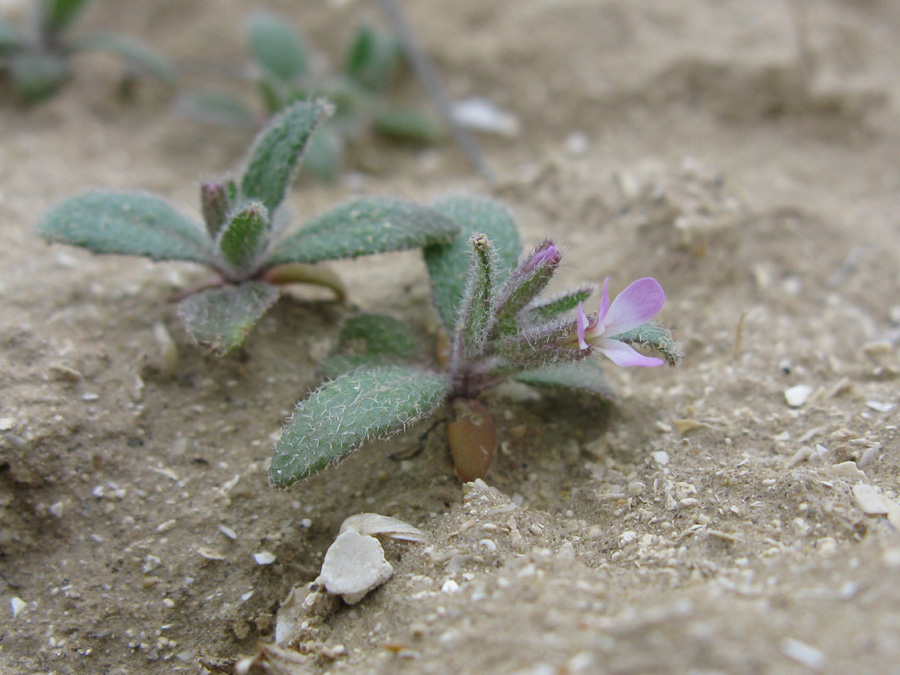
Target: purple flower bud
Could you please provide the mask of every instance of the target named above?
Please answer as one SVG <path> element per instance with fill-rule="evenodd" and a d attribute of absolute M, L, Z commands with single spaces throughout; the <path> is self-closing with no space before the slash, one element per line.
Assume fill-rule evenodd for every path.
<path fill-rule="evenodd" d="M 552 240 L 546 239 L 522 265 L 521 269 L 524 274 L 530 274 L 535 270 L 544 267 L 550 267 L 555 268 L 561 260 L 561 255 L 559 251 Z"/>

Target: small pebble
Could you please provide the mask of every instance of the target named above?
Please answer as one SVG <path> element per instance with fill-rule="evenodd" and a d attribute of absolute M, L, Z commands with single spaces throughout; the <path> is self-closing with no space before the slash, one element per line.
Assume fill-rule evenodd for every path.
<path fill-rule="evenodd" d="M 651 453 L 651 456 L 654 461 L 661 466 L 666 466 L 669 461 L 669 454 L 665 451 L 656 451 Z"/>
<path fill-rule="evenodd" d="M 892 403 L 887 403 L 871 400 L 867 401 L 865 405 L 869 408 L 876 411 L 884 413 L 891 411 L 896 405 Z"/>
<path fill-rule="evenodd" d="M 368 535 L 363 535 L 352 528 L 340 533 L 326 553 L 317 583 L 325 587 L 326 591 L 334 595 L 340 595 L 347 604 L 355 604 L 364 598 L 367 593 L 387 581 L 393 575 L 393 567 L 385 560 L 383 548 L 377 539 Z"/>
<path fill-rule="evenodd" d="M 5 418 L 0 418 L 0 431 L 8 431 L 14 428 L 16 421 L 13 417 L 7 417 Z"/>
<path fill-rule="evenodd" d="M 793 408 L 798 408 L 802 406 L 806 403 L 813 391 L 813 386 L 802 384 L 791 387 L 784 391 L 784 396 L 788 405 Z"/>
<path fill-rule="evenodd" d="M 441 590 L 445 593 L 454 593 L 459 592 L 460 588 L 456 581 L 452 579 L 447 579 L 442 586 Z"/>
<path fill-rule="evenodd" d="M 63 502 L 57 502 L 52 505 L 48 509 L 51 514 L 57 518 L 62 518 L 65 510 L 65 506 Z"/>

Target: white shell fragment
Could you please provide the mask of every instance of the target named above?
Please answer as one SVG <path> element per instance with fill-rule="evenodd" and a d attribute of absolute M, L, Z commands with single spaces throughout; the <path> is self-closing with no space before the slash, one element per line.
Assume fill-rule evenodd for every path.
<path fill-rule="evenodd" d="M 381 535 L 398 540 L 417 542 L 423 542 L 427 539 L 425 533 L 413 526 L 394 518 L 372 513 L 361 513 L 348 518 L 341 524 L 340 534 L 352 529 L 360 534 L 374 536 Z"/>
<path fill-rule="evenodd" d="M 802 406 L 806 403 L 813 391 L 813 386 L 802 384 L 788 388 L 784 393 L 785 399 L 788 405 L 793 408 L 798 408 Z"/>
<path fill-rule="evenodd" d="M 387 581 L 393 575 L 393 568 L 385 559 L 383 548 L 375 535 L 381 535 L 403 541 L 424 542 L 427 536 L 421 530 L 397 519 L 372 513 L 362 513 L 346 518 L 340 529 L 340 533 L 326 553 L 321 572 L 316 583 L 324 587 L 328 593 L 341 596 L 347 604 L 356 604 L 370 591 Z"/>
<path fill-rule="evenodd" d="M 326 552 L 320 576 L 316 581 L 330 593 L 341 596 L 347 604 L 356 604 L 370 591 L 386 582 L 393 575 L 393 567 L 386 561 L 381 544 L 374 537 L 361 534 L 353 529 L 347 529 L 340 534 Z"/>
<path fill-rule="evenodd" d="M 13 619 L 16 618 L 20 612 L 24 610 L 27 606 L 27 603 L 18 597 L 13 597 L 10 601 L 11 610 Z"/>
<path fill-rule="evenodd" d="M 889 512 L 889 507 L 885 502 L 885 498 L 872 487 L 869 485 L 861 483 L 853 486 L 852 492 L 858 506 L 867 515 L 887 515 Z"/>
<path fill-rule="evenodd" d="M 276 560 L 276 556 L 270 552 L 266 551 L 260 551 L 260 552 L 253 554 L 254 560 L 259 565 L 267 565 L 271 564 Z"/>

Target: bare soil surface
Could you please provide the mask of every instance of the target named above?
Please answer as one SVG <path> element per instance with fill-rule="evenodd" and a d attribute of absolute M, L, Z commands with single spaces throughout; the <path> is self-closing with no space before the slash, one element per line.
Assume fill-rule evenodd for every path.
<path fill-rule="evenodd" d="M 5 673 L 198 673 L 200 651 L 224 664 L 272 640 L 277 609 L 292 588 L 312 582 L 344 518 L 365 511 L 397 517 L 428 532 L 426 544 L 386 544 L 395 576 L 353 608 L 336 602 L 310 612 L 293 666 L 291 673 L 629 673 L 900 672 L 900 458 L 898 454 L 900 145 L 900 4 L 887 0 L 631 1 L 619 0 L 409 1 L 403 6 L 455 97 L 485 95 L 520 118 L 518 137 L 481 139 L 500 181 L 488 187 L 450 142 L 427 150 L 365 144 L 354 155 L 357 173 L 336 187 L 299 181 L 288 198 L 298 217 L 309 217 L 355 192 L 403 196 L 424 202 L 458 191 L 493 195 L 512 206 L 529 246 L 549 233 L 567 247 L 559 286 L 610 276 L 615 292 L 642 275 L 659 278 L 669 297 L 660 319 L 672 328 L 687 355 L 678 369 L 607 370 L 621 397 L 615 407 L 518 388 L 497 391 L 487 400 L 500 420 L 501 452 L 485 483 L 461 486 L 452 473 L 442 423 L 429 432 L 429 422 L 363 450 L 286 493 L 267 487 L 265 469 L 275 435 L 296 401 L 321 382 L 315 366 L 334 343 L 341 320 L 358 310 L 387 311 L 436 338 L 438 327 L 420 254 L 413 252 L 339 263 L 352 303 L 343 306 L 302 287 L 276 305 L 235 358 L 216 359 L 190 343 L 168 299 L 205 275 L 195 266 L 96 256 L 37 240 L 32 224 L 50 205 L 88 188 L 147 189 L 196 214 L 198 180 L 234 167 L 249 136 L 192 124 L 171 114 L 172 93 L 149 83 L 122 100 L 115 59 L 80 57 L 77 78 L 58 98 L 33 109 L 0 109 L 0 594 L 0 669 Z M 97 1 L 84 24 L 136 35 L 170 55 L 185 71 L 184 88 L 225 82 L 220 75 L 245 63 L 242 17 L 261 4 L 281 12 L 335 58 L 360 17 L 378 17 L 374 2 Z M 180 354 L 173 373 L 166 373 L 153 327 L 161 322 Z M 266 551 L 276 560 L 261 566 L 253 555 Z"/>

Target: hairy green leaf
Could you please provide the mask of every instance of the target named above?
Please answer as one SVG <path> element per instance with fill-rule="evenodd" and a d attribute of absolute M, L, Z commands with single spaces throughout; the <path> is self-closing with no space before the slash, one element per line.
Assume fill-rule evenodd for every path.
<path fill-rule="evenodd" d="M 556 364 L 520 373 L 515 376 L 515 380 L 531 385 L 552 388 L 563 388 L 575 390 L 602 398 L 608 401 L 614 400 L 615 396 L 613 389 L 605 378 L 602 368 L 595 360 L 586 359 L 575 362 Z"/>
<path fill-rule="evenodd" d="M 55 54 L 21 51 L 13 54 L 10 60 L 10 72 L 17 91 L 24 101 L 31 103 L 35 103 L 56 93 L 71 75 L 70 65 L 65 60 Z"/>
<path fill-rule="evenodd" d="M 395 140 L 426 144 L 435 143 L 443 137 L 444 129 L 437 119 L 423 111 L 412 108 L 398 107 L 386 111 L 375 118 L 373 122 L 375 131 L 383 136 Z"/>
<path fill-rule="evenodd" d="M 293 173 L 300 161 L 302 153 L 316 126 L 333 112 L 331 105 L 324 101 L 295 103 L 273 118 L 257 137 L 249 153 L 249 159 L 241 180 L 241 193 L 244 199 L 261 201 L 272 215 L 282 201 Z"/>
<path fill-rule="evenodd" d="M 495 293 L 498 262 L 491 243 L 484 234 L 475 234 L 470 243 L 472 251 L 467 283 L 460 311 L 458 333 L 462 341 L 462 348 L 468 359 L 476 359 L 482 355 L 495 318 L 492 310 L 493 298 Z"/>
<path fill-rule="evenodd" d="M 256 201 L 246 205 L 230 216 L 228 222 L 220 231 L 217 242 L 217 249 L 224 260 L 238 271 L 244 270 L 249 267 L 265 245 L 266 241 L 266 234 L 269 228 L 269 219 L 266 207 Z"/>
<path fill-rule="evenodd" d="M 415 361 L 421 358 L 424 350 L 422 343 L 408 325 L 392 317 L 379 314 L 366 313 L 351 317 L 342 327 L 334 354 L 321 364 L 320 368 L 325 376 L 334 377 L 361 366 L 370 367 L 386 365 L 394 363 Z"/>
<path fill-rule="evenodd" d="M 92 50 L 109 52 L 121 57 L 140 74 L 153 77 L 163 82 L 172 83 L 177 77 L 176 67 L 165 57 L 142 42 L 118 34 L 102 33 L 97 33 L 78 40 L 72 44 L 72 48 L 81 51 Z"/>
<path fill-rule="evenodd" d="M 578 288 L 567 291 L 535 301 L 525 308 L 526 316 L 523 321 L 542 319 L 552 319 L 563 313 L 576 308 L 579 302 L 583 302 L 589 298 L 595 290 L 595 286 L 591 284 L 586 284 Z"/>
<path fill-rule="evenodd" d="M 286 488 L 335 462 L 368 440 L 393 433 L 431 411 L 443 401 L 450 385 L 445 376 L 415 368 L 388 366 L 369 370 L 357 370 L 326 384 L 299 404 L 276 445 L 269 471 L 270 483 L 275 487 Z"/>
<path fill-rule="evenodd" d="M 252 15 L 248 22 L 247 32 L 250 48 L 256 60 L 272 75 L 285 82 L 290 82 L 305 74 L 308 68 L 308 51 L 300 35 L 289 26 L 284 19 L 268 13 L 259 12 Z"/>
<path fill-rule="evenodd" d="M 658 354 L 671 366 L 677 365 L 683 355 L 668 330 L 658 325 L 651 323 L 646 323 L 628 332 L 609 337 L 609 338 L 632 344 L 636 344 L 650 349 Z"/>
<path fill-rule="evenodd" d="M 497 202 L 488 199 L 463 196 L 444 198 L 434 204 L 434 209 L 456 221 L 461 228 L 459 234 L 449 243 L 430 246 L 424 249 L 424 257 L 431 278 L 434 301 L 442 320 L 449 331 L 453 330 L 465 288 L 470 259 L 469 241 L 473 234 L 480 233 L 485 234 L 492 244 L 498 256 L 498 283 L 502 283 L 516 265 L 522 249 L 521 237 L 515 223 L 507 210 Z"/>
<path fill-rule="evenodd" d="M 263 282 L 248 282 L 233 286 L 218 287 L 188 296 L 179 303 L 178 313 L 184 322 L 187 330 L 197 342 L 209 348 L 220 356 L 228 353 L 241 345 L 246 337 L 265 312 L 277 301 L 280 293 L 277 287 Z"/>
<path fill-rule="evenodd" d="M 58 33 L 65 30 L 74 23 L 91 0 L 41 0 L 40 9 L 40 21 L 43 29 L 54 33 Z"/>
<path fill-rule="evenodd" d="M 44 215 L 37 225 L 37 233 L 49 240 L 83 247 L 98 253 L 128 254 L 146 256 L 156 260 L 184 260 L 209 263 L 211 256 L 211 244 L 205 232 L 197 223 L 181 214 L 164 201 L 154 196 L 138 193 L 89 192 L 63 202 Z"/>
<path fill-rule="evenodd" d="M 270 257 L 271 264 L 291 262 L 313 262 L 400 250 L 450 241 L 460 228 L 453 220 L 430 208 L 395 199 L 372 197 L 363 197 L 344 204 L 314 219 L 276 243 Z"/>

